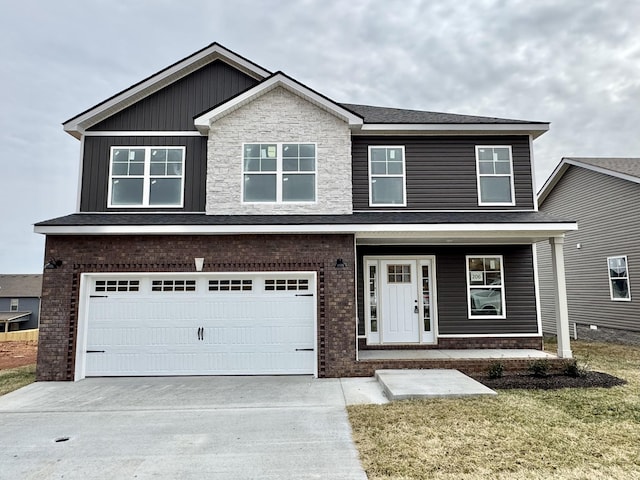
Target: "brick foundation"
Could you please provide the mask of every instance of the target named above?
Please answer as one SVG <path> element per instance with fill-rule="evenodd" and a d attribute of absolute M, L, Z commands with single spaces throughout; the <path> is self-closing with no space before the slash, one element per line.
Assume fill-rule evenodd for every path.
<path fill-rule="evenodd" d="M 533 336 L 531 337 L 475 337 L 453 338 L 438 338 L 437 345 L 366 345 L 366 339 L 362 338 L 358 338 L 358 346 L 359 350 L 420 350 L 449 349 L 477 349 L 481 348 L 492 349 L 531 349 L 542 350 L 543 346 L 543 338 L 539 336 Z"/>

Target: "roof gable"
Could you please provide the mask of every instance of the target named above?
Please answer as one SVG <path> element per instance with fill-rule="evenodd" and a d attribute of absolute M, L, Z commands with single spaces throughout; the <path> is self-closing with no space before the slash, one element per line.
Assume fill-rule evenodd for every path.
<path fill-rule="evenodd" d="M 78 139 L 85 130 L 142 99 L 156 92 L 208 64 L 218 60 L 222 61 L 255 79 L 260 80 L 270 75 L 269 71 L 231 51 L 216 42 L 152 75 L 63 123 L 63 129 Z"/>
<path fill-rule="evenodd" d="M 569 168 L 573 166 L 582 168 L 636 183 L 640 183 L 640 158 L 622 157 L 563 157 L 561 161 L 549 177 L 538 193 L 538 204 L 541 205 Z"/>
<path fill-rule="evenodd" d="M 30 297 L 40 297 L 42 288 L 42 274 L 17 274 L 15 275 L 0 275 L 0 297 L 9 297 L 13 298 Z"/>
<path fill-rule="evenodd" d="M 195 126 L 203 135 L 207 134 L 212 123 L 271 91 L 276 88 L 280 87 L 300 97 L 343 120 L 351 126 L 360 127 L 363 122 L 362 117 L 347 109 L 325 96 L 309 88 L 281 72 L 276 72 L 271 76 L 255 86 L 202 114 L 193 119 Z"/>

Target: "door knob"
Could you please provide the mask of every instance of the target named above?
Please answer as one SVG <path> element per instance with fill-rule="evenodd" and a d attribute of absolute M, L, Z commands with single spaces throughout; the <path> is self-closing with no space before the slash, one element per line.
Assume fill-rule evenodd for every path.
<path fill-rule="evenodd" d="M 414 311 L 415 314 L 418 314 L 419 312 L 419 311 L 417 303 L 419 301 L 415 300 Z"/>

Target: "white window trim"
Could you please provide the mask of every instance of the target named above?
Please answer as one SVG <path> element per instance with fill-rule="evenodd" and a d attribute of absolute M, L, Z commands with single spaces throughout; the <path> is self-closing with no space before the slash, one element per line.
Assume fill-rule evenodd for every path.
<path fill-rule="evenodd" d="M 476 169 L 477 190 L 478 204 L 480 206 L 515 206 L 516 204 L 515 197 L 514 176 L 512 145 L 475 145 Z M 479 155 L 479 150 L 485 148 L 507 148 L 509 152 L 510 174 L 480 174 Z M 481 192 L 481 183 L 480 181 L 481 177 L 510 177 L 510 188 L 511 202 L 483 202 Z"/>
<path fill-rule="evenodd" d="M 406 187 L 406 159 L 405 146 L 397 145 L 368 145 L 368 179 L 369 201 L 369 207 L 406 207 L 407 203 L 406 196 L 407 196 Z M 390 178 L 402 178 L 403 190 L 402 204 L 394 203 L 388 204 L 378 203 L 374 203 L 373 199 L 372 176 L 378 176 Z M 386 175 L 379 174 L 373 175 L 371 169 L 372 150 L 381 148 L 392 149 L 401 149 L 402 153 L 402 158 L 403 170 L 402 175 L 396 174 L 384 174 Z"/>
<path fill-rule="evenodd" d="M 631 291 L 630 280 L 628 259 L 626 255 L 617 255 L 613 256 L 607 257 L 607 274 L 609 286 L 610 294 L 610 300 L 613 301 L 631 302 Z M 626 267 L 626 277 L 615 277 L 618 278 L 624 278 L 627 280 L 628 292 L 628 298 L 614 298 L 612 284 L 612 278 L 609 271 L 610 270 L 609 263 L 609 259 L 616 259 L 618 258 L 624 258 Z"/>
<path fill-rule="evenodd" d="M 318 148 L 316 142 L 298 141 L 275 142 L 271 141 L 258 141 L 254 142 L 246 142 L 242 144 L 241 155 L 241 200 L 242 204 L 251 205 L 273 205 L 277 204 L 292 205 L 313 205 L 317 203 L 318 199 Z M 305 172 L 284 172 L 282 168 L 283 159 L 282 152 L 282 148 L 284 144 L 293 144 L 298 145 L 305 144 L 314 145 L 315 151 L 315 167 L 313 171 Z M 254 145 L 256 144 L 271 144 L 276 145 L 276 171 L 272 172 L 245 172 L 244 161 L 244 153 L 246 145 Z M 245 201 L 244 196 L 245 174 L 255 174 L 276 175 L 276 200 L 260 202 L 254 201 Z M 288 174 L 312 174 L 314 175 L 314 200 L 306 201 L 286 201 L 282 200 L 283 181 L 282 176 Z"/>
<path fill-rule="evenodd" d="M 184 208 L 184 202 L 185 165 L 186 157 L 186 146 L 180 146 L 158 145 L 156 146 L 113 146 L 110 148 L 109 165 L 108 190 L 107 195 L 107 207 L 120 209 L 141 208 L 157 209 L 160 208 Z M 152 149 L 164 149 L 178 149 L 182 151 L 182 166 L 181 185 L 180 204 L 156 205 L 149 205 L 150 179 L 151 179 L 150 170 L 151 163 L 150 160 Z M 119 149 L 141 149 L 145 150 L 144 172 L 142 176 L 143 180 L 143 202 L 139 205 L 126 205 L 112 204 L 112 186 L 113 174 L 112 176 L 114 150 Z M 168 176 L 165 178 L 178 178 L 178 176 Z M 134 178 L 139 178 L 139 176 L 135 176 Z"/>
<path fill-rule="evenodd" d="M 17 298 L 12 298 L 10 301 L 10 311 L 15 312 L 19 311 L 19 299 Z"/>
<path fill-rule="evenodd" d="M 467 290 L 466 298 L 467 296 L 468 318 L 470 320 L 483 319 L 507 319 L 506 308 L 506 291 L 505 272 L 503 255 L 483 254 L 479 254 L 477 255 L 466 255 L 465 260 L 466 266 L 465 266 Z M 501 291 L 501 307 L 502 315 L 472 315 L 470 292 L 471 288 L 483 288 L 483 286 L 471 285 L 470 281 L 469 260 L 471 258 L 499 258 L 501 267 L 500 271 L 501 277 L 501 283 L 500 287 Z"/>

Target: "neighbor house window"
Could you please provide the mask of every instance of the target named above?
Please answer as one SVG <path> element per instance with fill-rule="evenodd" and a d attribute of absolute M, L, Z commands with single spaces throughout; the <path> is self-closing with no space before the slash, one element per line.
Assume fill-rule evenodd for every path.
<path fill-rule="evenodd" d="M 369 183 L 370 205 L 375 206 L 406 206 L 405 171 L 405 151 L 403 146 L 369 146 Z"/>
<path fill-rule="evenodd" d="M 244 144 L 243 149 L 243 201 L 247 203 L 256 202 L 276 203 L 291 202 L 314 202 L 316 198 L 316 145 L 311 143 L 267 143 L 263 144 Z"/>
<path fill-rule="evenodd" d="M 19 299 L 11 299 L 10 304 L 10 311 L 18 311 L 19 307 Z"/>
<path fill-rule="evenodd" d="M 505 318 L 505 305 L 503 277 L 503 261 L 502 256 L 467 256 L 467 278 L 468 300 L 468 310 L 469 318 L 473 318 L 496 317 Z"/>
<path fill-rule="evenodd" d="M 512 156 L 511 146 L 476 146 L 477 178 L 479 205 L 514 205 L 514 190 Z"/>
<path fill-rule="evenodd" d="M 109 207 L 179 207 L 183 205 L 185 147 L 112 147 L 111 153 L 109 193 Z"/>
<path fill-rule="evenodd" d="M 610 299 L 616 301 L 631 301 L 627 260 L 626 256 L 607 257 L 609 275 Z"/>

